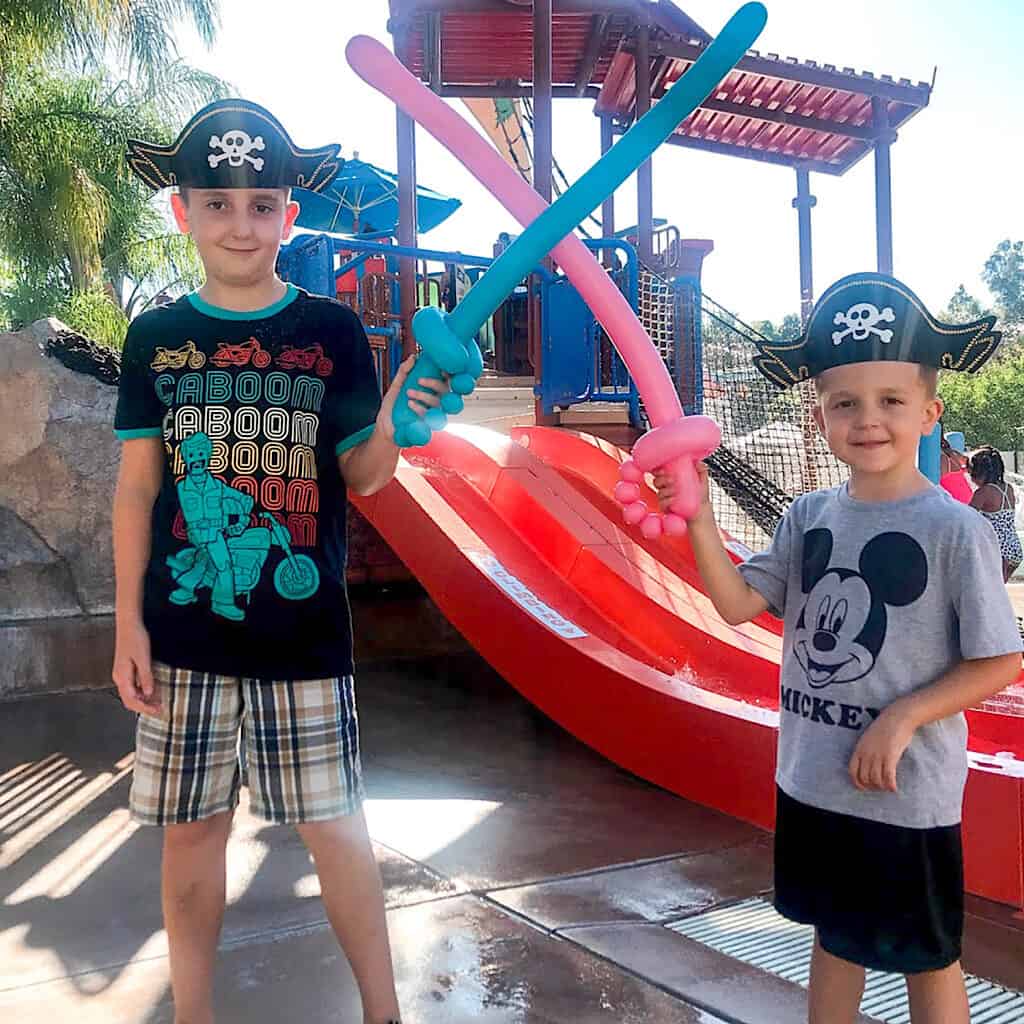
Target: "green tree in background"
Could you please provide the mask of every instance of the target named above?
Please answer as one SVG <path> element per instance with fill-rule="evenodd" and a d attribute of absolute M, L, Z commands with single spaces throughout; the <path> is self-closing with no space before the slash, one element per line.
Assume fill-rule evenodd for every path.
<path fill-rule="evenodd" d="M 15 327 L 52 313 L 94 339 L 118 345 L 131 317 L 162 289 L 194 286 L 200 268 L 190 240 L 171 231 L 167 220 L 129 170 L 124 157 L 127 137 L 168 140 L 196 107 L 226 93 L 226 84 L 177 60 L 171 31 L 176 21 L 187 17 L 207 41 L 212 40 L 216 21 L 216 0 L 0 0 L 0 259 L 7 268 L 0 276 L 0 317 Z M 123 78 L 112 74 L 110 65 L 126 69 Z"/>
<path fill-rule="evenodd" d="M 943 374 L 939 390 L 946 407 L 944 423 L 946 429 L 962 430 L 970 447 L 989 444 L 1004 452 L 1024 449 L 1024 437 L 1020 436 L 1024 423 L 1024 351 L 1017 348 L 995 359 L 977 374 L 957 373 Z"/>
<path fill-rule="evenodd" d="M 965 286 L 961 282 L 942 314 L 944 320 L 954 323 L 967 323 L 978 319 L 988 314 L 988 310 L 984 309 L 979 301 L 966 290 Z"/>
<path fill-rule="evenodd" d="M 1003 240 L 986 262 L 982 275 L 984 281 L 996 300 L 996 310 L 1000 317 L 1009 325 L 1018 325 L 1024 322 L 1024 241 Z"/>
<path fill-rule="evenodd" d="M 791 313 L 785 315 L 778 328 L 769 320 L 753 321 L 751 325 L 756 331 L 771 341 L 777 341 L 797 338 L 801 333 L 802 329 L 799 314 Z"/>
<path fill-rule="evenodd" d="M 125 68 L 128 77 L 141 79 L 158 77 L 162 69 L 175 62 L 177 56 L 172 30 L 179 21 L 191 22 L 206 45 L 212 45 L 218 25 L 218 0 L 0 0 L 0 94 L 8 76 L 27 63 L 45 63 L 73 70 L 113 63 Z"/>

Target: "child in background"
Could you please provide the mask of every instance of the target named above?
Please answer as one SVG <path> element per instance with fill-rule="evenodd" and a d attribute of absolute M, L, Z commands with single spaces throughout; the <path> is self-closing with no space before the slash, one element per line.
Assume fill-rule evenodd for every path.
<path fill-rule="evenodd" d="M 939 485 L 958 501 L 969 504 L 973 495 L 974 490 L 968 477 L 967 466 L 969 460 L 964 445 L 962 434 L 952 432 L 944 434 L 941 443 L 941 460 Z"/>

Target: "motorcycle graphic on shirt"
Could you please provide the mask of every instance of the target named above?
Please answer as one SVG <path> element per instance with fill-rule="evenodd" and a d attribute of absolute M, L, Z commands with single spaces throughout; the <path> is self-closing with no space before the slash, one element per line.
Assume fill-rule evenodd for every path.
<path fill-rule="evenodd" d="M 177 586 L 168 599 L 181 607 L 197 603 L 200 589 L 210 589 L 211 611 L 225 619 L 238 622 L 245 620 L 245 611 L 236 604 L 236 597 L 248 598 L 258 583 L 271 548 L 277 545 L 285 556 L 274 572 L 274 586 L 278 594 L 289 600 L 303 600 L 318 591 L 320 579 L 315 562 L 309 556 L 293 553 L 288 531 L 270 512 L 261 512 L 257 518 L 266 526 L 252 526 L 254 500 L 250 495 L 228 485 L 209 472 L 213 447 L 210 437 L 198 431 L 181 442 L 180 451 L 187 472 L 176 488 L 190 546 L 166 558 Z"/>

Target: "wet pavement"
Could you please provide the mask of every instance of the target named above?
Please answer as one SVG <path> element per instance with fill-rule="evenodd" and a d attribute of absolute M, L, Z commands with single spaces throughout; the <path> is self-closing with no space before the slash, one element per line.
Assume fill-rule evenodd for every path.
<path fill-rule="evenodd" d="M 664 927 L 664 923 L 771 890 L 771 845 L 765 833 L 654 788 L 613 767 L 538 714 L 446 629 L 428 601 L 399 590 L 391 598 L 358 599 L 354 611 L 361 652 L 358 686 L 369 820 L 383 874 L 405 1024 L 479 1022 L 643 1022 L 793 1024 L 805 1020 L 804 990 L 705 948 Z M 126 810 L 134 722 L 110 693 L 92 692 L 0 704 L 0 1021 L 22 1024 L 172 1024 L 165 947 L 159 908 L 160 835 L 130 823 Z M 266 825 L 248 814 L 244 796 L 229 847 L 229 901 L 216 978 L 219 1022 L 361 1022 L 354 982 L 325 920 L 311 863 L 293 829 Z M 1007 985 L 1024 988 L 1024 920 L 1008 909 L 971 899 L 965 959 L 969 969 Z"/>

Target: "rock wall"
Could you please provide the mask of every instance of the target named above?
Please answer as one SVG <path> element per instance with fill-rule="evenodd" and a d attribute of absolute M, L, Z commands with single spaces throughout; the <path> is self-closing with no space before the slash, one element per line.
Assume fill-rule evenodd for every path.
<path fill-rule="evenodd" d="M 44 618 L 109 612 L 113 605 L 110 508 L 120 449 L 112 431 L 116 389 L 92 376 L 73 371 L 44 352 L 66 328 L 56 320 L 40 321 L 29 331 L 0 335 L 0 620 Z"/>

